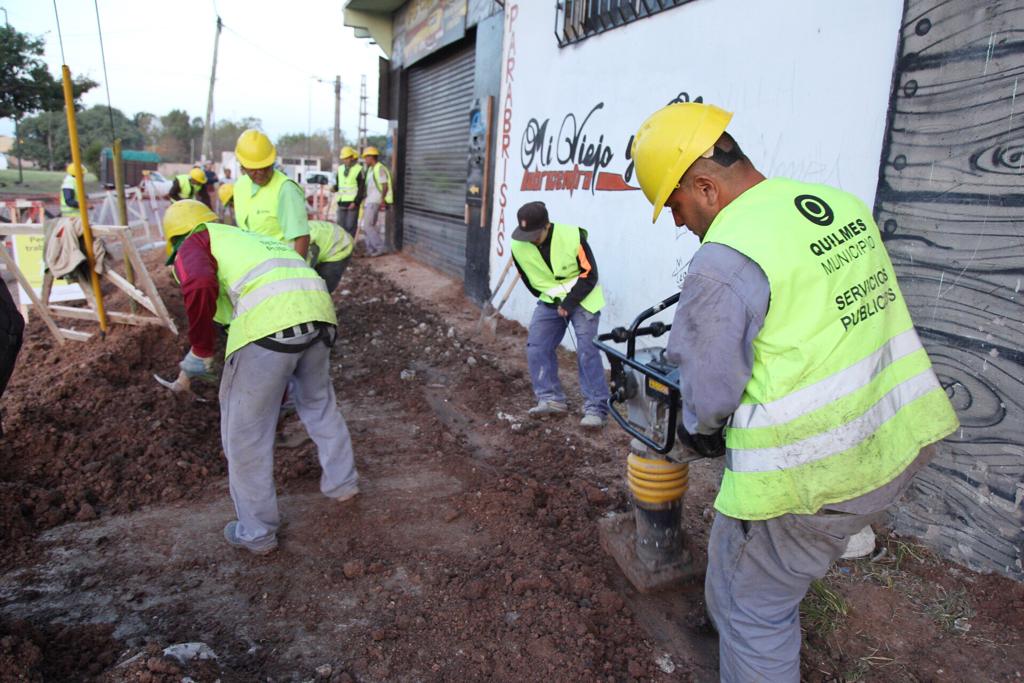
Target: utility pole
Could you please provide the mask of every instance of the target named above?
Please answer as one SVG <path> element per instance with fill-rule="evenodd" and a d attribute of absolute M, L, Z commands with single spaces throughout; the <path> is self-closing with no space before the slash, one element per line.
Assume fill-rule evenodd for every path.
<path fill-rule="evenodd" d="M 368 99 L 367 94 L 366 74 L 361 76 L 360 99 L 359 130 L 358 142 L 360 153 L 368 145 L 367 134 L 367 103 Z"/>
<path fill-rule="evenodd" d="M 334 87 L 335 93 L 334 125 L 332 154 L 334 158 L 333 162 L 337 160 L 341 144 L 340 135 L 340 116 L 341 94 L 341 80 L 340 75 L 336 75 Z"/>
<path fill-rule="evenodd" d="M 202 157 L 207 160 L 212 160 L 213 155 L 212 144 L 212 120 L 214 88 L 215 82 L 219 42 L 219 38 L 222 30 L 222 21 L 218 14 L 217 18 L 214 49 L 206 114 L 201 150 Z"/>

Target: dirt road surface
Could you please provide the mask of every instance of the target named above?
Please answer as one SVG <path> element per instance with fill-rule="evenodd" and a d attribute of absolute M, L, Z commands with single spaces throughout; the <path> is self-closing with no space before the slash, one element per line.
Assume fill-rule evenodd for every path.
<path fill-rule="evenodd" d="M 150 380 L 153 372 L 172 377 L 188 342 L 161 329 L 116 327 L 102 343 L 56 345 L 35 319 L 4 403 L 6 436 L 0 443 L 0 678 L 4 681 L 306 681 L 532 681 L 717 680 L 717 643 L 704 618 L 701 581 L 651 596 L 635 592 L 599 547 L 596 525 L 601 516 L 630 509 L 623 482 L 628 440 L 615 426 L 593 435 L 578 428 L 578 416 L 534 422 L 525 416 L 532 399 L 523 351 L 525 330 L 503 321 L 496 337 L 473 336 L 477 311 L 465 302 L 458 285 L 400 255 L 355 262 L 336 293 L 342 335 L 332 354 L 332 375 L 356 448 L 362 495 L 341 505 L 320 496 L 315 450 L 310 442 L 277 450 L 275 472 L 284 524 L 278 553 L 258 558 L 226 546 L 220 530 L 233 516 L 220 444 L 215 385 L 198 386 L 200 401 L 172 395 Z M 881 536 L 886 553 L 876 561 L 842 562 L 805 603 L 804 677 L 808 680 L 935 681 L 1019 680 L 1024 670 L 1022 585 L 944 564 L 908 539 Z M 683 517 L 696 547 L 704 549 L 720 462 L 695 464 Z M 180 296 L 152 251 L 147 257 L 170 310 L 185 330 Z M 181 662 L 161 653 L 170 645 L 199 641 L 217 658 Z M 579 408 L 573 357 L 562 357 L 562 378 Z M 284 431 L 302 432 L 293 416 Z"/>

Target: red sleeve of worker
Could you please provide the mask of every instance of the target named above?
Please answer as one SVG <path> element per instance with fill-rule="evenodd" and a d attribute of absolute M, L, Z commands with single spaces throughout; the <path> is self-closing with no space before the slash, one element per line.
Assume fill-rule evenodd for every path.
<path fill-rule="evenodd" d="M 189 324 L 188 333 L 193 352 L 200 357 L 209 357 L 214 354 L 215 332 L 214 323 L 219 287 L 217 276 L 217 263 L 211 252 L 209 233 L 204 230 L 188 237 L 179 247 L 174 266 L 180 283 Z"/>

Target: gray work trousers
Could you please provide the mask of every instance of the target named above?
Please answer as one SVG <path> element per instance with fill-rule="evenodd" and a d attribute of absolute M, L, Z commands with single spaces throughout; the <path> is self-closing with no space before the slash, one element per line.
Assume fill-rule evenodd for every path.
<path fill-rule="evenodd" d="M 363 236 L 367 254 L 373 256 L 385 253 L 387 249 L 384 233 L 386 222 L 386 213 L 379 211 L 381 204 L 366 202 L 363 207 L 363 213 L 360 221 L 360 230 Z"/>
<path fill-rule="evenodd" d="M 349 205 L 347 204 L 339 204 L 337 208 L 337 223 L 352 236 L 354 237 L 356 233 L 356 226 L 358 214 L 358 205 L 355 205 L 351 208 L 345 208 Z"/>
<path fill-rule="evenodd" d="M 276 426 L 285 389 L 291 378 L 297 414 L 317 448 L 321 469 L 320 490 L 327 497 L 339 497 L 356 488 L 358 480 L 349 431 L 339 409 L 330 376 L 329 358 L 330 348 L 319 342 L 298 354 L 272 351 L 251 343 L 234 352 L 225 363 L 220 389 L 222 443 L 228 463 L 229 486 L 238 519 L 237 536 L 245 545 L 258 550 L 273 543 L 280 521 L 273 478 L 273 454 Z M 314 334 L 287 340 L 299 344 Z"/>
<path fill-rule="evenodd" d="M 724 683 L 798 683 L 800 676 L 800 656 L 801 636 L 799 606 L 812 580 L 823 577 L 831 565 L 845 550 L 849 538 L 869 524 L 882 520 L 882 511 L 865 515 L 841 513 L 806 515 L 787 515 L 763 521 L 743 521 L 717 513 L 710 533 L 705 592 L 708 611 L 719 633 L 720 653 L 720 680 Z"/>

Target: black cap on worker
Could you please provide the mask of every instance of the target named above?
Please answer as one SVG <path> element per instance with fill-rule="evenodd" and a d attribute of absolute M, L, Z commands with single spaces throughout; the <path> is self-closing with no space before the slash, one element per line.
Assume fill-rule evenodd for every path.
<path fill-rule="evenodd" d="M 518 226 L 512 235 L 512 239 L 523 241 L 532 241 L 537 238 L 539 232 L 548 226 L 549 222 L 548 212 L 544 203 L 539 201 L 525 203 L 518 211 L 517 216 Z"/>

